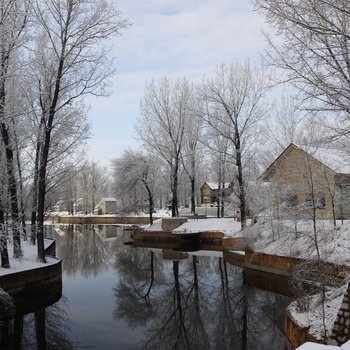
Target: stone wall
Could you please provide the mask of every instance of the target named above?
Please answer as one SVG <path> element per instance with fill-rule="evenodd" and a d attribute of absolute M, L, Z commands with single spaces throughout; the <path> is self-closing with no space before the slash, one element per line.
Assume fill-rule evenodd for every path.
<path fill-rule="evenodd" d="M 350 284 L 348 284 L 348 287 L 344 295 L 342 303 L 337 315 L 332 331 L 332 333 L 327 342 L 328 344 L 335 345 L 343 345 L 346 341 L 350 339 Z"/>

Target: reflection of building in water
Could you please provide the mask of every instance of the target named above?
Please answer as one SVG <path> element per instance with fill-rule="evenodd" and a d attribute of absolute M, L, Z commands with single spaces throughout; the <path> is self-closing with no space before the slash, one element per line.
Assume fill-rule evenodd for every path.
<path fill-rule="evenodd" d="M 116 241 L 122 243 L 124 242 L 123 237 L 124 237 L 123 232 L 123 227 L 112 225 L 99 225 L 94 227 L 95 232 L 99 235 L 102 240 L 111 240 Z"/>

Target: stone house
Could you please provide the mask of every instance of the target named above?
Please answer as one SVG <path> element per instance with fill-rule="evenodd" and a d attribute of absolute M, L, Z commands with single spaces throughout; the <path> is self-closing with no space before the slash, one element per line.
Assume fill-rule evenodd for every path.
<path fill-rule="evenodd" d="M 270 196 L 270 200 L 275 213 L 283 213 L 286 217 L 290 217 L 302 216 L 306 218 L 311 218 L 315 208 L 315 214 L 316 218 L 325 219 L 333 219 L 350 218 L 350 169 L 337 150 L 314 148 L 309 147 L 308 152 L 292 143 L 272 162 L 260 177 L 261 180 L 269 183 L 268 190 Z"/>
<path fill-rule="evenodd" d="M 214 206 L 216 205 L 221 191 L 223 198 L 227 198 L 231 195 L 233 191 L 233 187 L 231 183 L 225 183 L 224 186 L 220 184 L 220 190 L 219 187 L 219 183 L 215 182 L 204 182 L 204 184 L 200 187 L 201 199 L 201 206 L 204 207 L 209 207 Z"/>
<path fill-rule="evenodd" d="M 117 212 L 117 201 L 115 198 L 109 197 L 107 198 L 101 198 L 95 208 L 94 213 L 100 215 L 112 214 L 116 214 Z"/>

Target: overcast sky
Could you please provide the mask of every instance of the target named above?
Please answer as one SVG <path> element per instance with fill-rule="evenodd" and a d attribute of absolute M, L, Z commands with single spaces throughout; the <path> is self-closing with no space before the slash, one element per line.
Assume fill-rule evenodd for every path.
<path fill-rule="evenodd" d="M 92 125 L 92 137 L 89 143 L 89 158 L 109 167 L 111 159 L 118 158 L 127 147 L 138 148 L 134 126 L 140 114 L 140 100 L 143 95 L 146 81 L 164 75 L 174 79 L 185 76 L 192 81 L 198 81 L 205 74 L 210 75 L 220 63 L 249 60 L 253 62 L 259 61 L 265 46 L 262 31 L 266 27 L 262 16 L 253 10 L 250 0 L 118 0 L 118 9 L 132 22 L 132 26 L 113 42 L 113 49 L 117 74 L 114 78 L 112 95 L 106 99 L 88 99 L 91 106 L 89 115 Z"/>

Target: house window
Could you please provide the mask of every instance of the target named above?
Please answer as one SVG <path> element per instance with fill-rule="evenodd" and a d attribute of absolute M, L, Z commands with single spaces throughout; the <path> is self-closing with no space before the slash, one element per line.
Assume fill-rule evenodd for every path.
<path fill-rule="evenodd" d="M 308 208 L 312 208 L 321 209 L 326 207 L 326 199 L 324 194 L 317 194 L 313 196 L 311 193 L 307 193 L 305 199 L 305 207 Z"/>
<path fill-rule="evenodd" d="M 290 208 L 294 207 L 298 205 L 298 195 L 296 194 L 287 194 L 283 200 L 285 207 Z"/>

